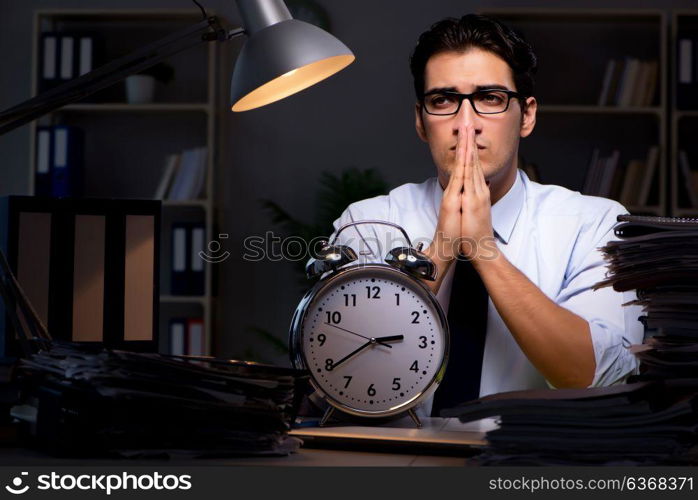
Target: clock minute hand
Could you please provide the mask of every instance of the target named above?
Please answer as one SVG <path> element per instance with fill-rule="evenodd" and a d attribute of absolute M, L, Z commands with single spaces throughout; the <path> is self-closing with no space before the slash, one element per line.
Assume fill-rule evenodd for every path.
<path fill-rule="evenodd" d="M 393 347 L 382 343 L 379 341 L 387 342 L 400 341 L 404 339 L 404 335 L 396 335 L 394 336 L 389 336 L 373 338 L 370 339 L 364 344 L 337 362 L 332 365 L 332 371 L 339 365 L 360 352 L 369 346 L 374 344 L 381 343 L 381 345 L 385 345 L 388 347 Z"/>
<path fill-rule="evenodd" d="M 325 325 L 333 327 L 354 335 L 363 338 L 367 340 L 371 340 L 371 338 L 357 333 L 338 326 L 330 323 L 324 323 Z M 378 343 L 386 347 L 392 348 L 392 346 L 388 344 L 385 344 L 381 339 Z"/>
<path fill-rule="evenodd" d="M 361 346 L 332 365 L 332 370 L 334 370 L 341 364 L 358 353 L 374 343 L 374 339 L 370 339 L 369 341 L 365 343 Z"/>

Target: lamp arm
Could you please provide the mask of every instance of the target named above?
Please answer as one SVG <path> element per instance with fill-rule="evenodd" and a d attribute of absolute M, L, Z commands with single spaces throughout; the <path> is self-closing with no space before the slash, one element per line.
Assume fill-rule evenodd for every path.
<path fill-rule="evenodd" d="M 8 132 L 65 105 L 82 99 L 96 92 L 112 85 L 124 79 L 128 76 L 142 71 L 178 53 L 205 42 L 223 42 L 244 34 L 245 30 L 241 27 L 227 32 L 221 27 L 216 17 L 210 17 L 200 22 L 183 29 L 137 50 L 125 56 L 112 61 L 94 70 L 10 108 L 0 113 L 0 136 Z"/>

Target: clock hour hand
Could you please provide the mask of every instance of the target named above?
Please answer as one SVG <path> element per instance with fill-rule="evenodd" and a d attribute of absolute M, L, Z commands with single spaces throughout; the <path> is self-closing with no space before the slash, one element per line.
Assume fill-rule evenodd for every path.
<path fill-rule="evenodd" d="M 404 340 L 404 335 L 395 335 L 393 336 L 376 337 L 375 340 L 378 343 L 387 342 L 391 342 L 400 341 Z"/>
<path fill-rule="evenodd" d="M 367 340 L 372 340 L 371 338 L 357 333 L 338 326 L 330 323 L 324 323 L 325 325 L 333 327 L 354 335 L 363 338 Z M 378 343 L 386 347 L 392 348 L 392 346 L 388 344 L 385 343 L 381 340 L 375 339 L 379 342 Z"/>
<path fill-rule="evenodd" d="M 389 336 L 374 338 L 369 339 L 369 341 L 365 343 L 355 350 L 332 365 L 332 370 L 336 369 L 339 365 L 360 352 L 369 346 L 379 343 L 388 347 L 393 347 L 386 344 L 382 344 L 382 342 L 387 342 L 400 341 L 404 339 L 404 335 L 396 335 L 394 336 Z"/>

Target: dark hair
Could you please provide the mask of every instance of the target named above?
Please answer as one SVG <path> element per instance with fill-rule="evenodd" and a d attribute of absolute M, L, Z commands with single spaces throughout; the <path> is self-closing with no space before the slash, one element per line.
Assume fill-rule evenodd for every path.
<path fill-rule="evenodd" d="M 534 75 L 537 69 L 537 59 L 531 46 L 511 29 L 494 19 L 474 14 L 468 14 L 459 19 L 448 18 L 433 24 L 429 30 L 421 34 L 417 45 L 410 59 L 410 65 L 417 97 L 421 99 L 424 89 L 424 74 L 427 62 L 435 54 L 448 51 L 462 52 L 474 47 L 492 52 L 504 60 L 512 69 L 516 90 L 526 97 L 532 96 L 534 91 Z"/>

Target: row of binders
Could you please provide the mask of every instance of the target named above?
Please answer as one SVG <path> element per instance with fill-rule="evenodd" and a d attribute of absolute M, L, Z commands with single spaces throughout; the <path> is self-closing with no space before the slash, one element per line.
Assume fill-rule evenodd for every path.
<path fill-rule="evenodd" d="M 622 59 L 608 59 L 606 67 L 601 90 L 598 101 L 598 106 L 650 106 L 654 100 L 657 87 L 659 69 L 657 60 L 640 60 L 636 58 L 626 57 Z"/>
<path fill-rule="evenodd" d="M 83 186 L 84 158 L 84 132 L 75 126 L 61 125 L 52 126 L 38 126 L 36 130 L 35 194 L 39 196 L 68 197 L 81 195 Z"/>
<path fill-rule="evenodd" d="M 204 329 L 204 322 L 202 318 L 172 318 L 169 323 L 169 354 L 176 355 L 181 355 L 202 356 L 206 354 L 205 336 Z"/>
<path fill-rule="evenodd" d="M 172 295 L 203 295 L 205 288 L 205 262 L 206 254 L 204 250 L 205 230 L 203 223 L 176 223 L 172 225 L 171 232 L 172 251 L 171 256 L 171 277 L 170 290 Z"/>
<path fill-rule="evenodd" d="M 683 150 L 679 150 L 679 165 L 680 175 L 683 181 L 684 191 L 686 195 L 686 204 L 690 206 L 690 208 L 698 208 L 698 171 L 694 170 L 691 168 L 687 152 Z"/>
<path fill-rule="evenodd" d="M 154 199 L 169 200 L 175 200 L 179 201 L 197 199 L 203 196 L 205 191 L 208 152 L 207 147 L 199 147 L 185 150 L 180 153 L 172 154 L 168 156 L 158 185 L 154 193 Z"/>
<path fill-rule="evenodd" d="M 625 206 L 637 207 L 650 204 L 653 184 L 658 169 L 659 157 L 659 149 L 656 145 L 649 148 L 646 159 L 631 159 L 626 165 L 621 164 L 619 151 L 615 150 L 608 156 L 602 156 L 599 148 L 594 148 L 588 169 L 583 189 L 584 194 L 615 199 Z"/>
<path fill-rule="evenodd" d="M 677 88 L 676 101 L 678 109 L 698 109 L 698 30 L 680 30 L 677 36 L 676 57 L 676 76 Z"/>
<path fill-rule="evenodd" d="M 98 50 L 98 38 L 91 34 L 67 32 L 56 33 L 52 32 L 42 33 L 41 39 L 39 91 L 42 92 L 89 72 L 95 67 L 95 57 Z"/>

